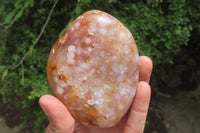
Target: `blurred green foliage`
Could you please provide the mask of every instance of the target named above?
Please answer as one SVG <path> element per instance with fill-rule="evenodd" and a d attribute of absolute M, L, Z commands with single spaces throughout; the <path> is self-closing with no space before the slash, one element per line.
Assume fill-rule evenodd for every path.
<path fill-rule="evenodd" d="M 5 1 L 0 1 L 0 67 L 1 83 L 4 87 L 0 90 L 0 94 L 8 101 L 19 107 L 23 108 L 24 112 L 22 127 L 31 127 L 34 132 L 44 132 L 48 122 L 46 117 L 38 105 L 38 99 L 45 94 L 52 94 L 51 90 L 48 84 L 46 73 L 46 67 L 49 53 L 51 48 L 57 39 L 78 16 L 87 10 L 96 9 L 102 10 L 109 13 L 117 18 L 128 27 L 128 28 L 132 33 L 136 41 L 140 54 L 149 56 L 153 61 L 155 66 L 161 66 L 167 63 L 173 63 L 172 59 L 179 51 L 181 45 L 188 45 L 191 33 L 194 29 L 199 31 L 200 27 L 199 23 L 200 13 L 200 4 L 199 0 L 192 0 L 188 1 L 184 0 L 116 0 L 86 0 L 70 1 L 72 0 L 59 1 L 43 34 L 39 41 L 30 53 L 18 67 L 14 69 L 11 67 L 7 68 L 7 66 L 12 66 L 17 64 L 29 50 L 35 41 L 42 28 L 55 1 L 53 0 L 25 0 Z M 159 72 L 163 69 L 157 67 Z"/>

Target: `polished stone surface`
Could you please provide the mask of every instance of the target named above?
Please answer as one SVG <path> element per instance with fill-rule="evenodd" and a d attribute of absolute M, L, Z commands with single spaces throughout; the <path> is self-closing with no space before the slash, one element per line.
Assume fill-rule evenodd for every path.
<path fill-rule="evenodd" d="M 130 107 L 133 97 L 134 97 L 138 80 L 139 70 L 138 66 L 139 64 L 139 57 L 137 47 L 135 41 L 130 32 L 119 20 L 104 12 L 96 10 L 91 10 L 79 16 L 57 41 L 53 47 L 50 53 L 47 67 L 48 71 L 48 77 L 49 83 L 55 94 L 65 105 L 69 110 L 75 119 L 87 126 L 108 127 L 114 126 L 120 120 Z"/>

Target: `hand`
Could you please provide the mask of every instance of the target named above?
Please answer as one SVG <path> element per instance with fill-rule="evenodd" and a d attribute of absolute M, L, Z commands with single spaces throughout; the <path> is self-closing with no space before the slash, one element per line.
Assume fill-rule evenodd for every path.
<path fill-rule="evenodd" d="M 44 112 L 46 113 L 48 118 L 50 122 L 47 128 L 47 129 L 46 133 L 143 133 L 145 125 L 149 104 L 151 92 L 150 87 L 148 83 L 150 79 L 151 74 L 153 65 L 152 64 L 152 60 L 145 56 L 140 56 L 140 61 L 139 70 L 140 68 L 139 77 L 139 81 L 137 89 L 136 94 L 133 101 L 132 106 L 128 112 L 115 127 L 107 128 L 85 127 L 78 122 L 74 120 L 74 119 L 69 112 L 62 102 L 57 99 L 56 97 L 49 95 L 45 95 L 40 98 L 39 103 Z"/>

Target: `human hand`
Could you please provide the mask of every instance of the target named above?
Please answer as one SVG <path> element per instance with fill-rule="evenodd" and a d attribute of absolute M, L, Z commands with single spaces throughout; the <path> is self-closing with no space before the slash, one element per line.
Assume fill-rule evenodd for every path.
<path fill-rule="evenodd" d="M 150 99 L 151 91 L 150 87 L 148 83 L 149 82 L 153 66 L 151 59 L 145 56 L 140 56 L 139 75 L 139 82 L 137 88 L 136 94 L 133 100 L 132 106 L 125 116 L 121 119 L 119 123 L 113 127 L 107 128 L 87 127 L 74 120 L 74 119 L 69 112 L 62 102 L 55 97 L 50 95 L 45 95 L 40 98 L 39 103 L 44 112 L 46 113 L 48 118 L 50 122 L 47 128 L 46 133 L 143 133 L 145 125 L 149 104 Z"/>

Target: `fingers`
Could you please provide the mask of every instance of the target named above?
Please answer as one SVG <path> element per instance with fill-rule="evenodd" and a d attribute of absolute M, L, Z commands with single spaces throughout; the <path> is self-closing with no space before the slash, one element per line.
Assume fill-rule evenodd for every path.
<path fill-rule="evenodd" d="M 74 129 L 74 120 L 72 116 L 70 114 L 66 108 L 56 97 L 49 95 L 45 95 L 40 98 L 39 103 L 44 112 L 46 113 L 48 118 L 50 122 L 48 127 L 46 133 L 72 133 Z"/>
<path fill-rule="evenodd" d="M 139 69 L 140 70 L 139 75 L 139 81 L 142 81 L 149 82 L 153 66 L 152 62 L 150 58 L 146 56 L 140 56 L 140 60 Z"/>
<path fill-rule="evenodd" d="M 150 98 L 151 92 L 149 84 L 147 82 L 141 81 L 140 83 L 139 81 L 138 87 L 135 98 L 134 99 L 130 112 L 129 117 L 127 121 L 127 123 L 125 127 L 124 133 L 143 133 L 146 119 L 147 114 L 149 105 Z"/>

